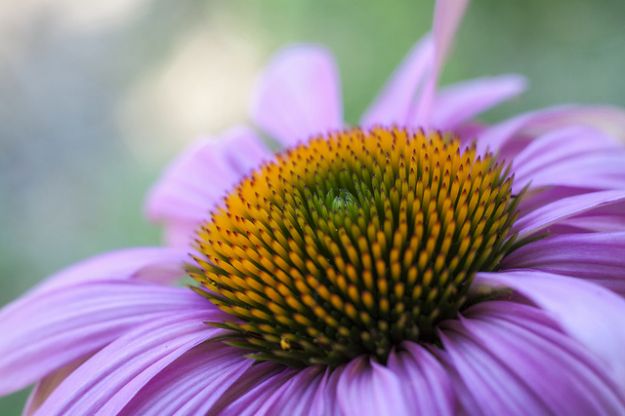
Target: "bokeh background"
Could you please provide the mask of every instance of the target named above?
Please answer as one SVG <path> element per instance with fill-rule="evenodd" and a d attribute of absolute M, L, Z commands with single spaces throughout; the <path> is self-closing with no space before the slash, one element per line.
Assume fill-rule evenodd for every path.
<path fill-rule="evenodd" d="M 4 305 L 50 273 L 87 256 L 120 247 L 158 244 L 159 230 L 142 219 L 143 196 L 166 163 L 194 138 L 214 134 L 234 123 L 247 122 L 248 97 L 259 72 L 273 51 L 289 42 L 315 42 L 327 45 L 336 55 L 342 73 L 346 118 L 353 124 L 407 50 L 429 28 L 433 6 L 431 1 L 241 0 L 110 0 L 101 3 L 75 0 L 19 0 L 0 3 L 0 305 Z M 625 3 L 621 0 L 526 0 L 522 2 L 479 0 L 471 4 L 443 78 L 443 83 L 476 76 L 512 72 L 524 73 L 530 80 L 530 89 L 524 96 L 485 115 L 488 122 L 525 110 L 562 102 L 601 102 L 625 106 Z M 23 392 L 0 399 L 0 415 L 18 414 L 27 394 Z"/>

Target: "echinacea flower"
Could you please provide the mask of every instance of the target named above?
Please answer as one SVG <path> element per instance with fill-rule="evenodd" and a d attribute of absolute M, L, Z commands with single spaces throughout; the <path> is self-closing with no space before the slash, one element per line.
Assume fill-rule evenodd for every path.
<path fill-rule="evenodd" d="M 483 78 L 436 90 L 438 75 L 467 1 L 442 0 L 437 3 L 433 31 L 416 45 L 355 128 L 342 123 L 337 71 L 330 56 L 322 47 L 301 45 L 282 51 L 267 68 L 254 101 L 253 117 L 259 127 L 284 147 L 276 156 L 250 128 L 238 127 L 216 138 L 199 142 L 175 161 L 148 197 L 148 216 L 164 224 L 168 245 L 161 248 L 133 248 L 98 256 L 56 274 L 0 311 L 0 394 L 6 394 L 36 383 L 24 413 L 41 415 L 298 414 L 330 415 L 477 414 L 625 414 L 625 147 L 615 136 L 625 133 L 625 113 L 615 108 L 570 106 L 530 112 L 494 125 L 476 123 L 473 116 L 522 91 L 525 82 L 518 76 Z M 196 282 L 191 289 L 175 284 L 186 273 Z"/>

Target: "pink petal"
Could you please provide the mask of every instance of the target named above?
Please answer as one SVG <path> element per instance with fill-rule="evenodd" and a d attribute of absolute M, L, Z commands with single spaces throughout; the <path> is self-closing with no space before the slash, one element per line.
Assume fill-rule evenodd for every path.
<path fill-rule="evenodd" d="M 518 191 L 528 184 L 533 188 L 551 185 L 594 188 L 596 189 L 625 188 L 625 146 L 606 134 L 591 127 L 579 126 L 561 128 L 540 136 L 533 141 L 513 159 L 513 170 L 515 174 L 514 191 Z"/>
<path fill-rule="evenodd" d="M 137 279 L 157 283 L 170 284 L 185 274 L 183 265 L 191 259 L 187 249 L 152 247 L 141 248 L 129 248 L 98 255 L 75 264 L 51 276 L 35 289 L 37 291 L 50 289 L 86 281 L 91 281 L 117 279 Z"/>
<path fill-rule="evenodd" d="M 544 205 L 520 217 L 514 225 L 515 230 L 518 231 L 520 236 L 522 237 L 537 233 L 555 224 L 584 213 L 625 201 L 625 190 L 619 190 L 617 191 L 607 191 L 595 192 L 563 198 L 554 202 Z"/>
<path fill-rule="evenodd" d="M 87 355 L 76 360 L 62 367 L 51 373 L 37 383 L 31 392 L 27 400 L 25 407 L 22 412 L 23 416 L 32 416 L 36 411 L 65 378 L 86 361 L 91 356 Z"/>
<path fill-rule="evenodd" d="M 536 137 L 523 151 L 516 155 L 513 161 L 515 172 L 522 170 L 531 172 L 547 164 L 563 160 L 586 153 L 599 153 L 622 148 L 622 143 L 609 136 L 593 127 L 581 125 L 574 125 L 555 129 Z"/>
<path fill-rule="evenodd" d="M 439 73 L 449 51 L 452 39 L 467 5 L 468 0 L 444 0 L 436 3 L 434 19 L 433 36 L 426 36 L 417 43 L 409 53 L 375 100 L 362 117 L 362 124 L 367 127 L 377 124 L 389 125 L 394 124 L 402 126 L 429 127 L 431 123 L 431 114 L 433 110 Z"/>
<path fill-rule="evenodd" d="M 621 109 L 615 107 L 601 106 L 562 106 L 544 109 L 519 115 L 491 127 L 481 135 L 478 141 L 478 150 L 483 153 L 487 149 L 493 152 L 499 152 L 513 140 L 517 140 L 524 135 L 537 135 L 566 126 L 577 125 L 586 125 L 596 127 L 616 137 L 623 137 L 625 133 L 625 112 Z"/>
<path fill-rule="evenodd" d="M 404 380 L 388 368 L 366 357 L 354 358 L 345 366 L 339 379 L 337 396 L 340 410 L 343 414 L 387 416 L 414 414 L 415 405 L 412 401 L 410 396 L 403 394 L 402 384 Z"/>
<path fill-rule="evenodd" d="M 325 389 L 323 385 L 325 376 L 329 370 L 325 371 L 319 367 L 308 367 L 292 375 L 292 377 L 284 383 L 271 394 L 266 396 L 261 399 L 262 405 L 258 409 L 254 411 L 254 415 L 295 415 L 299 414 L 316 415 L 321 416 L 327 413 L 331 406 L 325 412 L 321 412 L 319 408 L 315 409 L 316 401 L 330 402 L 332 396 L 324 394 L 321 398 L 316 395 L 317 391 Z"/>
<path fill-rule="evenodd" d="M 342 108 L 338 73 L 332 54 L 322 47 L 310 45 L 298 45 L 283 50 L 274 57 L 262 76 L 252 107 L 252 117 L 257 124 L 287 147 L 291 146 L 314 135 L 321 134 L 342 128 Z"/>
<path fill-rule="evenodd" d="M 468 0 L 437 0 L 435 7 L 434 20 L 433 27 L 435 43 L 435 62 L 438 68 L 442 67 L 449 53 L 452 42 L 469 2 Z"/>
<path fill-rule="evenodd" d="M 435 98 L 432 108 L 431 117 L 431 124 L 434 128 L 447 130 L 453 129 L 470 120 L 478 114 L 487 110 L 492 107 L 521 93 L 525 90 L 526 82 L 523 77 L 516 75 L 502 75 L 494 77 L 475 79 L 451 85 L 442 89 Z"/>
<path fill-rule="evenodd" d="M 11 374 L 11 377 L 0 377 L 0 394 L 18 390 L 43 377 L 52 371 L 102 347 L 130 329 L 164 315 L 177 314 L 184 311 L 212 309 L 210 303 L 188 289 L 169 287 L 137 282 L 109 280 L 71 285 L 35 293 L 18 301 L 16 305 L 10 305 L 0 313 L 0 331 L 3 335 L 0 339 L 0 374 Z"/>
<path fill-rule="evenodd" d="M 581 230 L 593 232 L 606 232 L 625 231 L 625 202 L 620 202 L 594 209 L 581 215 L 570 218 L 563 222 L 564 225 L 577 228 Z"/>
<path fill-rule="evenodd" d="M 593 191 L 583 188 L 561 187 L 548 187 L 550 188 L 536 190 L 532 190 L 523 197 L 519 204 L 519 211 L 521 214 L 531 212 L 541 207 L 565 198 L 566 198 L 591 192 Z"/>
<path fill-rule="evenodd" d="M 227 347 L 221 344 L 209 341 L 192 349 L 171 364 L 152 379 L 146 386 L 142 388 L 122 411 L 120 415 L 159 415 L 174 414 L 205 415 L 226 390 L 252 365 L 253 361 L 243 357 L 240 350 Z"/>
<path fill-rule="evenodd" d="M 434 56 L 433 42 L 430 36 L 424 36 L 412 49 L 394 73 L 378 96 L 364 114 L 361 121 L 363 126 L 370 127 L 377 124 L 386 125 L 396 124 L 402 126 L 407 125 L 415 105 L 417 93 L 422 86 L 428 71 L 432 64 Z"/>
<path fill-rule="evenodd" d="M 252 367 L 238 379 L 236 383 L 224 394 L 208 414 L 211 415 L 238 416 L 267 414 L 267 408 L 280 398 L 279 392 L 280 388 L 299 372 L 297 369 L 288 368 L 272 363 L 267 362 Z"/>
<path fill-rule="evenodd" d="M 316 415 L 320 416 L 328 414 L 338 408 L 337 400 L 337 386 L 343 367 L 331 370 L 326 370 L 326 371 L 316 390 L 310 410 L 311 410 L 311 415 Z"/>
<path fill-rule="evenodd" d="M 621 385 L 625 385 L 625 361 L 622 356 L 625 349 L 625 326 L 622 321 L 625 314 L 625 300 L 609 290 L 584 280 L 536 271 L 527 270 L 496 273 L 478 273 L 475 282 L 476 286 L 507 287 L 514 289 L 549 313 L 568 334 L 580 342 L 598 357 Z"/>
<path fill-rule="evenodd" d="M 159 283 L 172 283 L 184 274 L 184 265 L 190 258 L 186 250 L 171 248 L 149 247 L 123 249 L 95 256 L 77 263 L 50 276 L 24 296 L 5 306 L 2 310 L 2 316 L 6 316 L 11 310 L 22 308 L 24 304 L 32 303 L 34 299 L 48 291 L 86 282 L 135 279 Z"/>
<path fill-rule="evenodd" d="M 448 321 L 440 333 L 445 352 L 445 356 L 467 414 L 504 414 L 515 415 L 540 414 L 619 414 L 625 411 L 625 399 L 622 392 L 593 357 L 549 322 L 545 315 L 535 308 L 510 302 L 486 302 L 467 311 L 468 318 Z"/>
<path fill-rule="evenodd" d="M 468 4 L 468 0 L 440 0 L 436 2 L 435 8 L 433 28 L 434 52 L 434 58 L 426 81 L 422 92 L 417 102 L 413 116 L 417 125 L 427 127 L 431 126 L 431 116 L 436 93 L 436 88 L 443 65 L 449 53 L 453 39 Z"/>
<path fill-rule="evenodd" d="M 625 232 L 614 232 L 612 233 L 595 233 L 565 234 L 539 240 L 522 247 L 505 257 L 502 266 L 507 269 L 526 268 L 587 279 L 625 295 L 625 257 L 621 254 L 625 253 Z"/>
<path fill-rule="evenodd" d="M 151 191 L 146 202 L 146 214 L 150 220 L 164 223 L 169 244 L 188 247 L 193 232 L 199 223 L 209 218 L 209 213 L 220 203 L 227 193 L 246 175 L 274 156 L 251 130 L 241 127 L 236 127 L 215 138 L 202 140 L 190 146 L 171 164 Z"/>
<path fill-rule="evenodd" d="M 592 232 L 606 232 L 625 231 L 625 202 L 615 202 L 598 208 L 594 208 L 588 211 L 563 220 L 554 225 L 549 228 L 550 234 L 567 233 Z M 519 205 L 519 212 L 523 215 L 534 211 L 542 207 L 565 198 L 587 194 L 594 192 L 594 190 L 587 188 L 580 188 L 564 186 L 556 186 L 535 190 L 531 190 L 524 197 Z"/>
<path fill-rule="evenodd" d="M 394 352 L 389 356 L 388 368 L 396 374 L 401 380 L 401 387 L 405 395 L 409 397 L 414 406 L 413 410 L 414 414 L 433 415 L 452 415 L 457 414 L 455 394 L 452 389 L 451 379 L 439 361 L 427 350 L 419 344 L 411 342 L 404 342 L 399 351 Z"/>
<path fill-rule="evenodd" d="M 66 378 L 37 411 L 37 415 L 97 414 L 106 415 L 119 413 L 137 393 L 152 379 L 183 354 L 212 336 L 218 331 L 205 324 L 205 320 L 215 319 L 209 313 L 200 311 L 194 312 L 180 312 L 156 319 L 124 335 L 97 353 Z"/>
<path fill-rule="evenodd" d="M 247 415 L 282 415 L 286 416 L 302 414 L 314 416 L 320 416 L 337 413 L 337 384 L 343 367 L 334 369 L 315 367 L 309 367 L 299 370 L 289 369 L 277 372 L 279 367 L 266 363 L 259 366 L 252 367 L 248 373 L 240 377 L 241 383 L 235 383 L 228 393 L 231 399 L 220 400 L 225 404 L 232 401 L 225 410 L 217 406 L 208 413 L 212 415 L 230 415 L 234 416 Z"/>
<path fill-rule="evenodd" d="M 460 139 L 461 143 L 468 145 L 474 142 L 480 135 L 482 131 L 486 128 L 484 124 L 474 121 L 469 121 L 457 126 L 453 130 L 454 134 Z"/>
<path fill-rule="evenodd" d="M 522 190 L 522 184 L 530 184 L 531 189 L 547 186 L 562 186 L 577 187 L 597 190 L 604 189 L 625 189 L 625 155 L 619 151 L 612 153 L 606 153 L 593 155 L 581 156 L 549 165 L 515 181 L 513 192 Z"/>

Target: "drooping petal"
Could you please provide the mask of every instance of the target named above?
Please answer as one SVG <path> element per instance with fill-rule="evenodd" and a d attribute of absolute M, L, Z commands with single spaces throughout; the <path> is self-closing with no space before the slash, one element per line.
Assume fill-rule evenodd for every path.
<path fill-rule="evenodd" d="M 197 309 L 213 309 L 208 302 L 187 289 L 163 286 L 139 282 L 115 280 L 105 280 L 59 287 L 37 293 L 17 301 L 18 305 L 10 305 L 0 313 L 0 368 L 0 374 L 11 374 L 11 377 L 0 377 L 0 395 L 18 390 L 42 378 L 52 371 L 102 347 L 130 329 L 159 317 Z"/>
<path fill-rule="evenodd" d="M 411 50 L 384 87 L 378 96 L 364 114 L 361 120 L 362 126 L 369 127 L 377 124 L 384 125 L 396 124 L 402 126 L 407 124 L 409 120 L 416 102 L 417 93 L 422 87 L 428 71 L 432 64 L 434 55 L 433 43 L 431 36 L 425 36 Z"/>
<path fill-rule="evenodd" d="M 339 408 L 343 414 L 386 416 L 405 415 L 414 414 L 415 404 L 411 401 L 411 396 L 404 394 L 402 387 L 403 380 L 394 372 L 388 368 L 366 357 L 360 357 L 351 360 L 344 368 L 338 382 L 337 393 Z"/>
<path fill-rule="evenodd" d="M 414 406 L 412 411 L 416 414 L 429 415 L 452 415 L 457 414 L 455 395 L 453 391 L 450 377 L 439 361 L 428 351 L 419 344 L 411 342 L 404 342 L 399 350 L 391 353 L 387 367 L 399 377 L 404 394 L 409 397 Z"/>
<path fill-rule="evenodd" d="M 477 143 L 478 149 L 481 153 L 488 149 L 492 152 L 501 152 L 505 146 L 525 135 L 534 136 L 545 133 L 551 130 L 573 125 L 586 125 L 595 127 L 615 137 L 625 137 L 625 111 L 616 107 L 602 106 L 559 106 L 526 113 L 514 117 L 493 126 L 482 133 Z"/>
<path fill-rule="evenodd" d="M 532 188 L 536 188 L 550 185 L 597 189 L 625 188 L 625 146 L 606 134 L 594 128 L 585 126 L 572 126 L 554 130 L 538 137 L 534 140 L 513 159 L 513 169 L 515 176 L 513 192 L 517 192 L 529 184 Z"/>
<path fill-rule="evenodd" d="M 443 359 L 447 361 L 466 413 L 475 414 L 503 414 L 516 415 L 539 414 L 619 414 L 625 411 L 625 399 L 622 391 L 607 374 L 604 367 L 575 341 L 559 331 L 546 315 L 536 308 L 511 302 L 484 302 L 467 311 L 467 318 L 447 321 L 440 333 L 445 352 Z"/>
<path fill-rule="evenodd" d="M 625 201 L 625 190 L 616 190 L 614 191 L 604 191 L 588 193 L 560 199 L 556 201 L 542 206 L 521 216 L 514 225 L 514 229 L 523 237 L 537 233 L 557 223 L 582 214 L 604 207 L 621 202 Z"/>
<path fill-rule="evenodd" d="M 587 279 L 625 295 L 625 292 L 625 237 L 625 232 L 611 232 L 609 233 L 587 233 L 565 234 L 539 240 L 526 245 L 516 250 L 504 258 L 502 265 L 505 269 L 526 268 Z"/>
<path fill-rule="evenodd" d="M 339 77 L 334 59 L 330 52 L 320 46 L 308 45 L 300 45 L 287 48 L 275 56 L 263 74 L 253 102 L 252 117 L 257 124 L 287 147 L 315 135 L 342 128 L 342 107 Z"/>
<path fill-rule="evenodd" d="M 494 106 L 523 92 L 526 86 L 526 82 L 524 78 L 518 75 L 502 75 L 492 77 L 475 79 L 451 85 L 441 89 L 435 98 L 432 108 L 431 117 L 431 126 L 438 129 L 448 130 L 453 129 L 470 120 L 478 114 L 485 111 Z"/>
<path fill-rule="evenodd" d="M 218 343 L 209 341 L 194 348 L 172 363 L 152 379 L 146 386 L 141 389 L 122 411 L 120 415 L 166 415 L 170 414 L 185 415 L 205 415 L 226 390 L 252 365 L 253 361 L 243 357 L 241 351 Z"/>
<path fill-rule="evenodd" d="M 85 414 L 101 415 L 118 414 L 139 391 L 152 379 L 170 364 L 189 350 L 216 334 L 218 330 L 205 324 L 204 321 L 214 319 L 211 313 L 199 310 L 194 312 L 181 312 L 154 319 L 149 323 L 128 332 L 101 350 L 73 372 L 59 385 L 38 410 L 35 414 L 43 416 L 75 414 Z"/>
<path fill-rule="evenodd" d="M 236 127 L 217 137 L 201 140 L 193 144 L 187 149 L 171 164 L 151 191 L 146 202 L 146 214 L 150 220 L 164 223 L 169 244 L 187 247 L 191 241 L 190 236 L 200 222 L 208 219 L 209 214 L 221 201 L 228 191 L 255 168 L 271 158 L 272 154 L 252 131 L 243 127 Z"/>
<path fill-rule="evenodd" d="M 625 314 L 625 299 L 609 290 L 585 280 L 537 271 L 525 270 L 496 273 L 478 273 L 475 282 L 476 286 L 505 287 L 512 288 L 532 301 L 547 312 L 570 335 L 599 357 L 620 384 L 625 386 L 625 361 L 622 356 L 625 349 L 625 326 L 622 319 Z"/>

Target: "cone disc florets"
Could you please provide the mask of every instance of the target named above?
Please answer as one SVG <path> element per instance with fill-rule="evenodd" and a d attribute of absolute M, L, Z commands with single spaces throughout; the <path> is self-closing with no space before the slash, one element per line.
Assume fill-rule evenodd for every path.
<path fill-rule="evenodd" d="M 384 362 L 392 347 L 406 340 L 419 342 L 436 340 L 436 325 L 443 319 L 454 317 L 467 301 L 468 289 L 475 272 L 493 270 L 513 243 L 510 228 L 515 216 L 516 198 L 511 195 L 512 180 L 507 169 L 490 155 L 478 156 L 474 147 L 462 148 L 459 140 L 436 133 L 427 134 L 396 128 L 376 128 L 368 131 L 357 129 L 316 137 L 283 153 L 245 178 L 203 225 L 197 234 L 198 266 L 189 270 L 191 275 L 204 286 L 203 294 L 233 318 L 223 323 L 229 343 L 249 349 L 253 357 L 298 365 L 322 364 L 337 365 L 361 354 L 369 354 Z"/>

